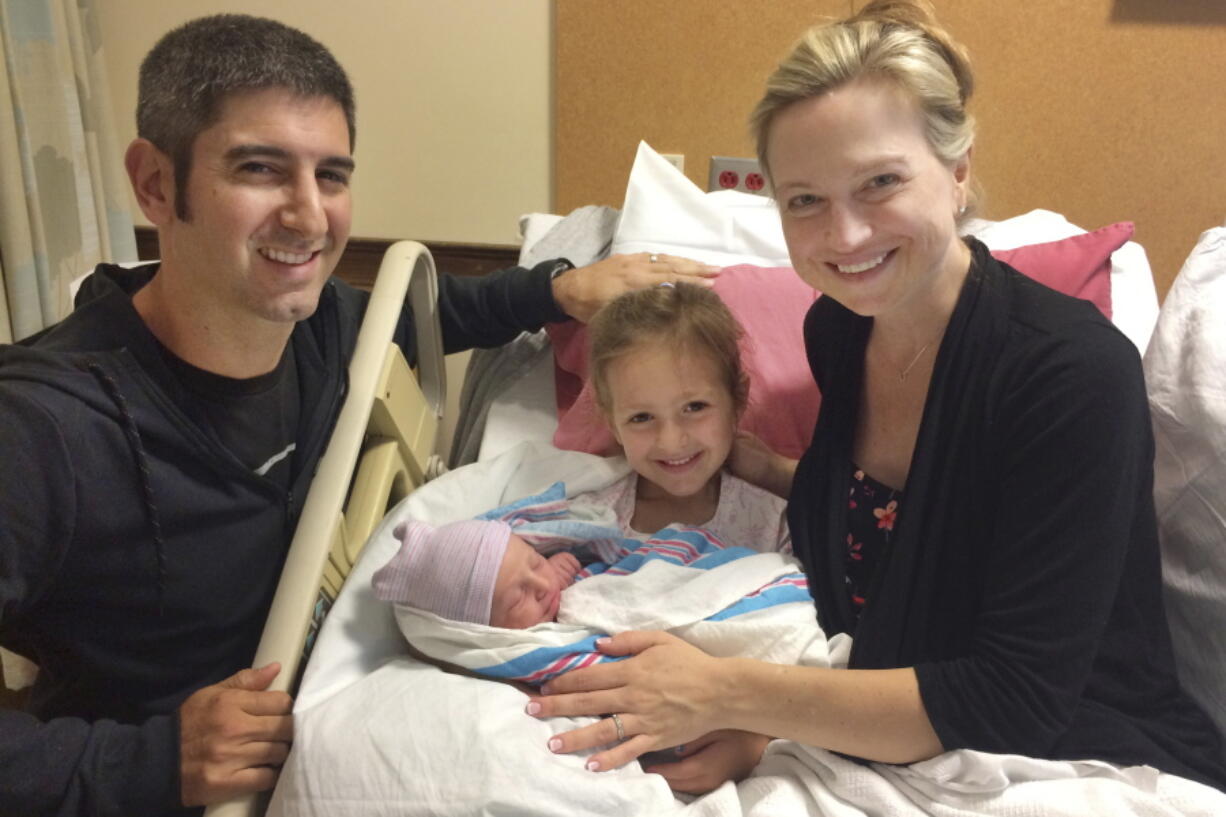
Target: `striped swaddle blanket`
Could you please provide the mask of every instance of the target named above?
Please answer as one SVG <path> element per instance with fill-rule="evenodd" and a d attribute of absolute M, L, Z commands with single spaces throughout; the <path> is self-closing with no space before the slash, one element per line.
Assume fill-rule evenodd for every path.
<path fill-rule="evenodd" d="M 567 500 L 560 482 L 547 491 L 482 516 L 508 520 L 517 533 L 545 553 L 568 547 L 589 562 L 574 584 L 563 592 L 558 620 L 518 631 L 448 620 L 405 605 L 396 605 L 396 618 L 403 635 L 425 655 L 491 677 L 540 684 L 563 672 L 612 659 L 595 650 L 596 638 L 629 630 L 664 630 L 714 655 L 749 657 L 779 663 L 829 664 L 826 639 L 818 626 L 804 574 L 792 556 L 726 546 L 702 528 L 674 525 L 644 540 L 625 537 L 602 518 L 598 509 L 584 508 L 581 500 Z"/>

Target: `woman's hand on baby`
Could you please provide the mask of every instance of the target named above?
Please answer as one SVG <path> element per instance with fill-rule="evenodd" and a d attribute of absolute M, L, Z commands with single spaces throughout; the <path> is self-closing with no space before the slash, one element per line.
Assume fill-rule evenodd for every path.
<path fill-rule="evenodd" d="M 582 568 L 576 556 L 568 552 L 560 552 L 548 557 L 548 563 L 557 573 L 561 580 L 561 587 L 565 588 L 573 584 L 575 576 Z"/>
<path fill-rule="evenodd" d="M 718 730 L 677 748 L 677 761 L 660 763 L 644 767 L 646 772 L 660 774 L 674 791 L 690 794 L 703 794 L 713 790 L 727 781 L 738 782 L 746 777 L 760 761 L 763 753 L 771 738 L 750 732 L 738 730 Z"/>
<path fill-rule="evenodd" d="M 551 752 L 568 753 L 614 744 L 589 758 L 586 768 L 595 771 L 617 768 L 650 751 L 690 743 L 724 725 L 719 722 L 723 698 L 720 691 L 718 660 L 668 633 L 633 631 L 597 641 L 598 648 L 607 655 L 632 656 L 623 661 L 604 663 L 566 673 L 543 685 L 540 696 L 530 698 L 526 712 L 537 717 L 601 715 L 599 722 L 556 735 L 548 742 Z M 617 713 L 625 739 L 619 740 L 616 721 L 607 715 Z"/>
<path fill-rule="evenodd" d="M 565 313 L 582 322 L 587 323 L 603 305 L 625 292 L 666 283 L 685 282 L 709 286 L 718 274 L 719 268 L 679 256 L 663 254 L 636 253 L 614 255 L 585 267 L 568 270 L 553 279 L 552 286 L 554 300 Z"/>

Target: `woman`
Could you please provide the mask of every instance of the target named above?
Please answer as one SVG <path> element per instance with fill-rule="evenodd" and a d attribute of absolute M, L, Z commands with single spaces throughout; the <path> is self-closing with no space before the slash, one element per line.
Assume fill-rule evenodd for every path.
<path fill-rule="evenodd" d="M 617 766 L 651 749 L 715 738 L 693 791 L 745 773 L 761 744 L 750 733 L 781 737 L 875 761 L 908 763 L 960 748 L 1064 759 L 1096 758 L 1123 765 L 1142 764 L 1226 788 L 1217 734 L 1176 682 L 1162 602 L 1152 492 L 1152 438 L 1137 350 L 1090 305 L 1047 290 L 992 259 L 980 242 L 958 238 L 957 225 L 969 206 L 973 121 L 964 108 L 972 86 L 969 64 L 923 3 L 873 2 L 853 18 L 811 30 L 774 74 L 753 116 L 761 162 L 772 182 L 794 268 L 823 295 L 805 319 L 806 351 L 824 397 L 813 443 L 799 463 L 783 461 L 748 440 L 734 456 L 740 474 L 789 497 L 789 525 L 825 630 L 854 634 L 849 670 L 786 667 L 708 656 L 657 633 L 625 633 L 605 649 L 632 659 L 563 675 L 528 705 L 539 716 L 617 713 L 626 740 L 591 757 L 599 769 Z M 569 752 L 612 743 L 617 726 L 607 719 L 556 737 L 550 748 Z"/>

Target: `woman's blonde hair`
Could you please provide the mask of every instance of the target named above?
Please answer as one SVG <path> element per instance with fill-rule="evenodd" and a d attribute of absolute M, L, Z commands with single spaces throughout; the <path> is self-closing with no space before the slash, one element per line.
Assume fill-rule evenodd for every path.
<path fill-rule="evenodd" d="M 742 366 L 739 345 L 743 330 L 720 297 L 707 287 L 692 284 L 678 283 L 627 292 L 604 306 L 589 323 L 589 368 L 597 404 L 606 417 L 611 415 L 613 403 L 608 381 L 609 366 L 616 360 L 647 343 L 664 343 L 679 353 L 706 355 L 715 365 L 732 398 L 736 415 L 740 416 L 747 404 L 749 380 Z"/>
<path fill-rule="evenodd" d="M 874 0 L 848 19 L 817 25 L 806 32 L 768 79 L 765 93 L 749 118 L 760 164 L 770 179 L 767 143 L 773 120 L 779 112 L 797 102 L 816 97 L 861 78 L 884 77 L 908 92 L 918 103 L 924 117 L 927 140 L 937 157 L 950 164 L 966 155 L 974 140 L 975 121 L 965 108 L 974 87 L 968 55 L 939 24 L 928 0 Z"/>

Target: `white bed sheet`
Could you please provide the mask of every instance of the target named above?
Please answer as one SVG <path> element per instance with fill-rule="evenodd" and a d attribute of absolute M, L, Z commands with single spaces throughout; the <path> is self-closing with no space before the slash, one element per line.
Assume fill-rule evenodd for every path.
<path fill-rule="evenodd" d="M 555 379 L 553 358 L 546 343 L 544 353 L 537 356 L 521 377 L 512 382 L 490 405 L 483 431 L 478 460 L 485 461 L 498 456 L 526 441 L 551 442 L 557 426 L 557 406 L 555 396 Z"/>
<path fill-rule="evenodd" d="M 951 752 L 912 766 L 859 765 L 831 753 L 786 741 L 774 741 L 754 775 L 739 785 L 728 783 L 692 803 L 675 799 L 659 776 L 644 773 L 636 762 L 606 774 L 585 771 L 583 755 L 554 755 L 546 749 L 548 738 L 591 719 L 534 719 L 523 712 L 526 697 L 512 686 L 448 674 L 408 657 L 390 606 L 374 599 L 369 578 L 399 547 L 391 529 L 407 515 L 437 523 L 470 516 L 563 479 L 571 492 L 596 489 L 624 475 L 625 464 L 531 443 L 450 473 L 421 488 L 393 510 L 370 541 L 325 622 L 295 705 L 295 741 L 269 810 L 269 817 L 365 817 L 369 815 L 685 815 L 691 817 L 746 815 L 894 815 L 901 817 L 977 815 L 984 817 L 1118 817 L 1122 815 L 1220 815 L 1226 813 L 1226 794 L 1143 766 L 1122 770 L 1100 762 L 1055 762 L 966 751 Z"/>

